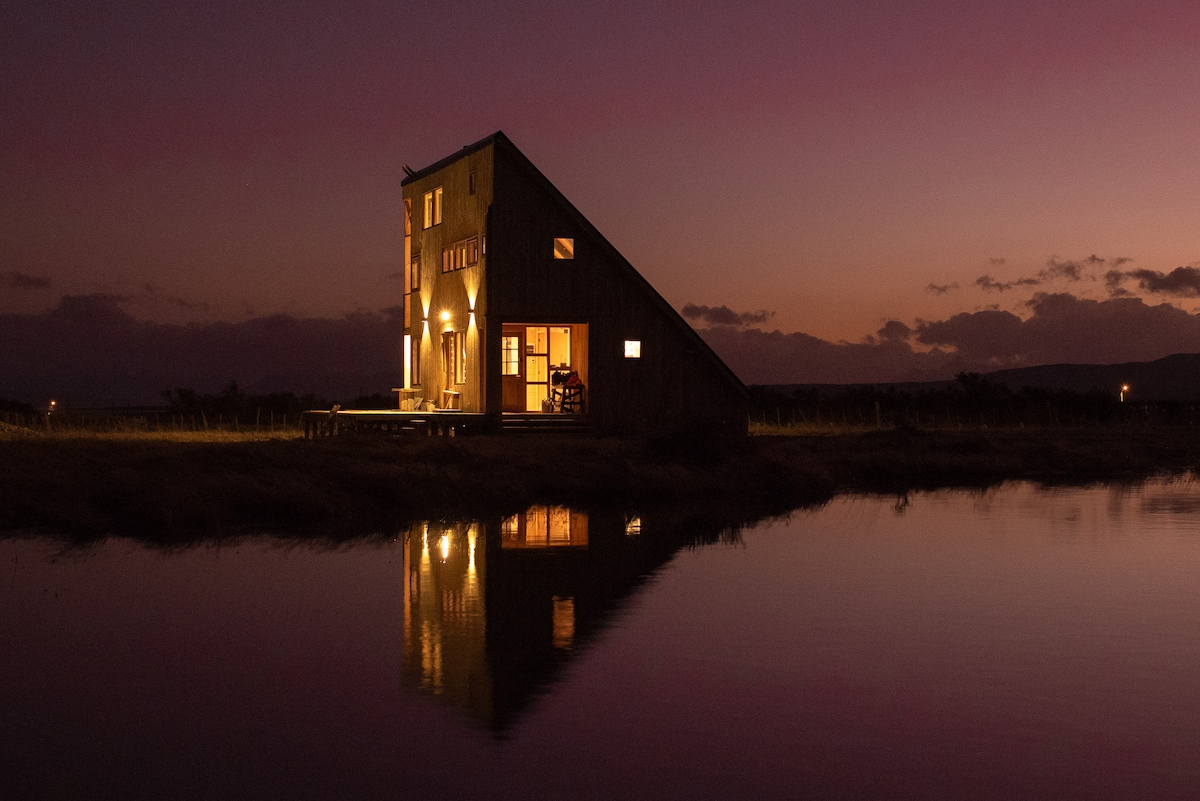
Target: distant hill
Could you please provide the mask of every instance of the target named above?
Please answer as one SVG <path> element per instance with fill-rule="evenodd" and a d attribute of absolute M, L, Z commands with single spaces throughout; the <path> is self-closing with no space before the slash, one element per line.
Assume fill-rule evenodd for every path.
<path fill-rule="evenodd" d="M 1200 354 L 1177 354 L 1150 362 L 1137 362 L 1109 365 L 1056 364 L 997 371 L 986 374 L 987 380 L 1005 384 L 1015 389 L 1023 387 L 1084 392 L 1096 390 L 1116 394 L 1124 383 L 1130 386 L 1128 397 L 1142 401 L 1170 400 L 1177 401 L 1200 400 Z"/>
<path fill-rule="evenodd" d="M 1200 401 L 1200 354 L 1177 354 L 1154 361 L 1104 365 L 1068 364 L 1045 365 L 996 371 L 984 374 L 987 380 L 1017 389 L 1027 387 L 1050 390 L 1066 390 L 1076 392 L 1099 391 L 1116 395 L 1124 383 L 1130 386 L 1129 399 L 1141 401 Z M 827 394 L 839 393 L 853 386 L 912 393 L 923 391 L 938 391 L 954 383 L 950 381 L 837 385 L 831 384 L 796 384 L 774 385 L 769 388 L 790 396 L 797 389 Z"/>

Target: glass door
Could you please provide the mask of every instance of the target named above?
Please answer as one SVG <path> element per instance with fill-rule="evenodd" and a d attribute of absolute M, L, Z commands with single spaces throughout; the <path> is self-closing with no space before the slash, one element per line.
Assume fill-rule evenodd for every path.
<path fill-rule="evenodd" d="M 543 404 L 549 397 L 549 341 L 548 326 L 527 326 L 525 330 L 525 366 L 526 412 L 543 412 Z"/>

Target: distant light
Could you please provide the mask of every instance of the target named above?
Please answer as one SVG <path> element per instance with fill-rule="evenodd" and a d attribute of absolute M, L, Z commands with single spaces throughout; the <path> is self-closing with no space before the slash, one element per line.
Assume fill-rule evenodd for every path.
<path fill-rule="evenodd" d="M 451 318 L 451 315 L 449 311 L 442 311 L 440 315 L 440 319 L 444 322 L 449 322 Z"/>
<path fill-rule="evenodd" d="M 1129 391 L 1129 386 L 1127 385 L 1122 385 L 1122 391 Z"/>

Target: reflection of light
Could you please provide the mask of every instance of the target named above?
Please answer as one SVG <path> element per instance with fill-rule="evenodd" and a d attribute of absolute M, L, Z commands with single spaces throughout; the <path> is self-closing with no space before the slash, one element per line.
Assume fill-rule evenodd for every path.
<path fill-rule="evenodd" d="M 476 572 L 476 548 L 477 532 L 476 528 L 473 524 L 468 531 L 468 541 L 469 553 L 468 572 L 472 574 Z"/>
<path fill-rule="evenodd" d="M 424 527 L 422 537 L 422 548 L 421 559 L 423 564 L 428 562 L 430 554 L 429 553 L 428 528 L 427 523 Z"/>
<path fill-rule="evenodd" d="M 440 540 L 441 557 L 443 562 L 448 559 L 450 547 L 450 540 L 449 535 L 443 535 Z"/>

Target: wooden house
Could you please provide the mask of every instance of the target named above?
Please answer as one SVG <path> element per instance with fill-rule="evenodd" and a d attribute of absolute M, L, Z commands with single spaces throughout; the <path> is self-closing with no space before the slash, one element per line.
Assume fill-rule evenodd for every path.
<path fill-rule="evenodd" d="M 643 432 L 658 429 L 709 426 L 740 433 L 746 429 L 747 392 L 743 384 L 680 316 L 503 134 L 498 132 L 410 175 L 402 181 L 404 205 L 404 388 L 401 407 L 436 407 L 484 415 L 499 429 L 506 416 L 554 415 L 583 419 L 600 432 Z"/>

